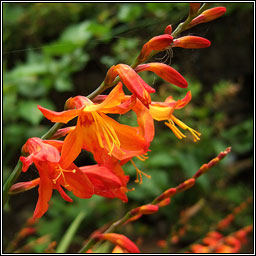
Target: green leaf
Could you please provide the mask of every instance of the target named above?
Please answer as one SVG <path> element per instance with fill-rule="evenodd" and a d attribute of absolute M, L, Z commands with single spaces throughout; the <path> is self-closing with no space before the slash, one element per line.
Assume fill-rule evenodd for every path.
<path fill-rule="evenodd" d="M 45 107 L 50 107 L 52 110 L 53 106 L 52 103 L 46 100 L 36 101 L 28 100 L 30 101 L 21 101 L 18 106 L 18 112 L 20 116 L 21 117 L 25 120 L 29 122 L 33 125 L 38 125 L 40 122 L 44 117 L 40 111 L 38 110 L 37 105 L 41 105 Z"/>
<path fill-rule="evenodd" d="M 55 87 L 57 91 L 61 92 L 68 91 L 72 91 L 73 89 L 73 85 L 71 79 L 68 77 L 63 76 L 59 76 L 56 80 L 55 83 Z"/>

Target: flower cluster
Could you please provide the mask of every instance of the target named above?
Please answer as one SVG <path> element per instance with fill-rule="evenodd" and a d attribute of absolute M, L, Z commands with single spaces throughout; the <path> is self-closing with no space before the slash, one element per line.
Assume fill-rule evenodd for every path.
<path fill-rule="evenodd" d="M 43 115 L 52 122 L 66 124 L 76 118 L 76 125 L 59 129 L 49 141 L 38 138 L 29 138 L 22 149 L 23 156 L 19 157 L 23 165 L 22 171 L 26 172 L 31 164 L 35 164 L 40 177 L 32 181 L 19 183 L 12 186 L 10 193 L 14 193 L 27 190 L 38 185 L 39 196 L 33 218 L 41 218 L 49 208 L 48 204 L 54 189 L 58 191 L 64 200 L 71 202 L 72 200 L 63 189 L 70 191 L 79 198 L 90 198 L 94 194 L 109 198 L 118 198 L 127 203 L 127 197 L 129 176 L 125 175 L 123 167 L 129 160 L 133 165 L 137 173 L 136 182 L 142 183 L 142 176 L 151 177 L 137 168 L 133 160 L 135 157 L 143 161 L 147 159 L 150 146 L 155 134 L 154 129 L 154 121 L 165 121 L 165 125 L 169 127 L 178 139 L 187 137 L 181 130 L 187 130 L 193 135 L 194 141 L 200 140 L 200 133 L 190 127 L 176 117 L 175 110 L 185 107 L 190 101 L 192 96 L 189 90 L 184 98 L 176 100 L 171 96 L 167 97 L 164 102 L 154 102 L 151 98 L 151 94 L 155 93 L 155 89 L 145 82 L 138 73 L 145 71 L 153 72 L 167 82 L 182 88 L 187 88 L 188 84 L 182 75 L 174 69 L 166 64 L 153 62 L 141 64 L 160 51 L 164 51 L 175 47 L 190 48 L 204 48 L 210 46 L 210 41 L 204 38 L 195 36 L 185 36 L 175 39 L 172 33 L 172 28 L 170 24 L 165 30 L 164 34 L 154 37 L 145 43 L 136 61 L 136 66 L 131 66 L 124 64 L 113 65 L 108 71 L 103 84 L 104 88 L 114 87 L 108 95 L 98 95 L 92 99 L 84 96 L 78 96 L 70 98 L 66 101 L 65 110 L 61 112 L 57 112 L 38 106 Z M 125 115 L 129 111 L 134 112 L 137 118 L 137 126 L 134 127 L 120 123 L 109 116 L 109 114 Z M 83 149 L 89 152 L 93 155 L 96 164 L 89 166 L 77 166 L 74 162 Z M 204 20 L 200 17 L 200 22 L 193 20 L 190 26 L 208 21 L 207 14 L 202 13 Z M 132 95 L 124 95 L 123 84 L 130 91 Z M 181 191 L 190 184 L 183 184 L 184 186 L 176 189 Z M 56 140 L 63 136 L 65 140 Z M 136 215 L 143 214 L 139 211 Z"/>

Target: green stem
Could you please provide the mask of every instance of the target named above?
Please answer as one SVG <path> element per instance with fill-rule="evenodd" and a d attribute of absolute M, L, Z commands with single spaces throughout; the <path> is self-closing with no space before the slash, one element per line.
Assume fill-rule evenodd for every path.
<path fill-rule="evenodd" d="M 8 178 L 3 187 L 3 206 L 5 205 L 8 200 L 8 192 L 13 183 L 14 183 L 19 176 L 21 172 L 22 166 L 22 162 L 19 160 L 15 167 L 13 171 Z"/>
<path fill-rule="evenodd" d="M 83 212 L 80 212 L 77 216 L 73 221 L 62 238 L 56 250 L 56 253 L 65 253 L 67 250 L 74 236 L 82 221 L 85 217 L 87 215 Z"/>

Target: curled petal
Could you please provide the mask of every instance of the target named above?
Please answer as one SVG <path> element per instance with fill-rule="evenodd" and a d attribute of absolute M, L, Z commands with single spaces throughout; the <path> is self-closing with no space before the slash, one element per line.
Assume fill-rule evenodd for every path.
<path fill-rule="evenodd" d="M 209 47 L 211 44 L 212 43 L 208 40 L 204 38 L 195 36 L 185 36 L 174 40 L 173 43 L 173 47 L 192 48 L 190 49 L 204 48 Z"/>
<path fill-rule="evenodd" d="M 143 64 L 138 66 L 135 70 L 136 72 L 147 71 L 152 71 L 163 79 L 170 83 L 182 88 L 187 88 L 188 84 L 181 74 L 171 67 L 163 63 L 149 63 L 147 64 Z"/>

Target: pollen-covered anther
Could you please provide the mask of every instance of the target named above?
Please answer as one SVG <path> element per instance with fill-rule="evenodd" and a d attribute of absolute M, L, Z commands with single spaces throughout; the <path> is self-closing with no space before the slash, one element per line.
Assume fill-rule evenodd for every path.
<path fill-rule="evenodd" d="M 99 144 L 101 148 L 104 148 L 103 140 L 102 139 L 102 134 L 105 139 L 108 147 L 109 152 L 107 153 L 111 156 L 115 146 L 120 150 L 120 142 L 113 127 L 107 123 L 101 115 L 96 112 L 91 112 L 93 118 L 95 122 L 96 128 L 96 133 Z"/>
<path fill-rule="evenodd" d="M 173 115 L 172 114 L 170 121 L 169 119 L 169 123 L 166 122 L 165 124 L 173 131 L 177 138 L 181 139 L 186 137 L 175 125 L 175 123 L 184 130 L 189 130 L 192 135 L 193 135 L 194 141 L 195 142 L 199 140 L 200 140 L 201 133 L 200 133 L 193 129 L 188 126 L 180 120 L 178 119 Z"/>
<path fill-rule="evenodd" d="M 146 154 L 138 156 L 136 156 L 139 160 L 144 161 L 148 159 L 150 157 L 147 156 L 147 152 Z"/>
<path fill-rule="evenodd" d="M 59 171 L 59 173 L 57 177 L 53 179 L 52 180 L 54 184 L 56 184 L 58 179 L 62 176 L 65 184 L 65 186 L 67 186 L 66 183 L 65 177 L 63 172 L 76 173 L 76 169 L 70 170 L 66 170 L 62 168 L 59 166 L 56 168 L 56 171 Z"/>
<path fill-rule="evenodd" d="M 151 176 L 138 169 L 138 168 L 135 164 L 133 160 L 132 159 L 130 160 L 132 164 L 136 170 L 137 176 L 135 182 L 141 184 L 142 184 L 142 174 L 148 178 L 149 178 L 150 180 Z"/>

